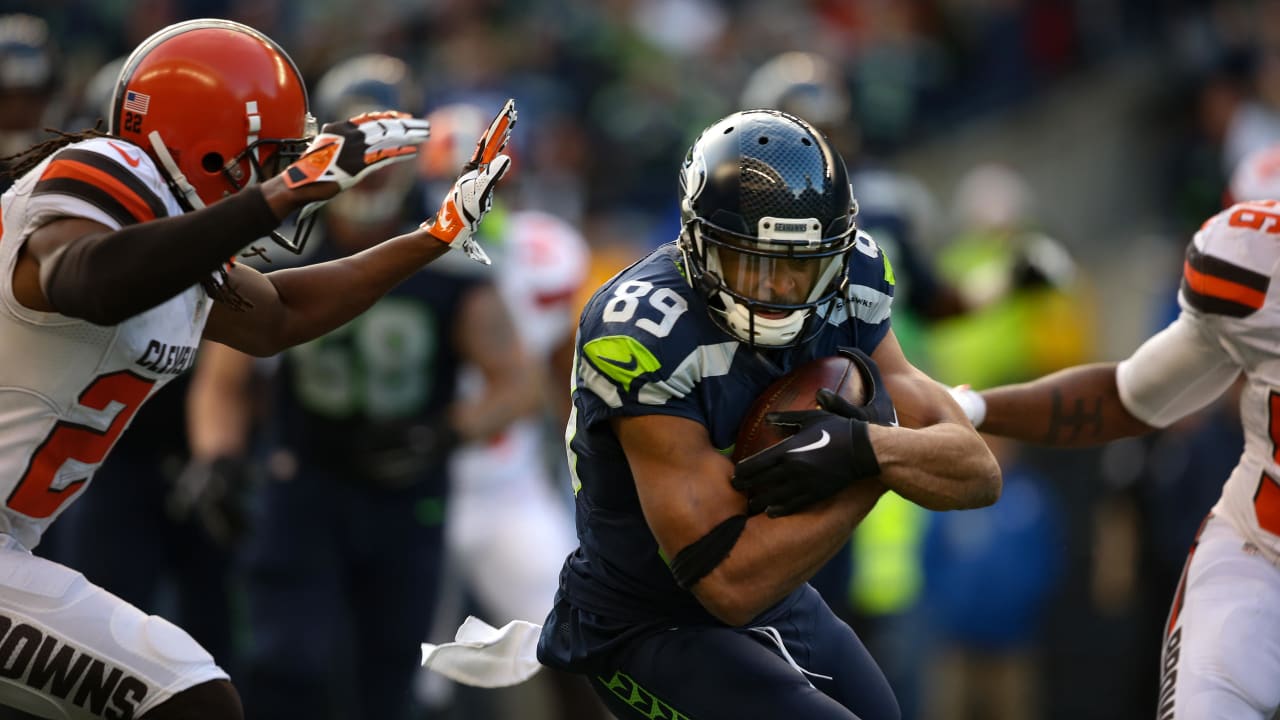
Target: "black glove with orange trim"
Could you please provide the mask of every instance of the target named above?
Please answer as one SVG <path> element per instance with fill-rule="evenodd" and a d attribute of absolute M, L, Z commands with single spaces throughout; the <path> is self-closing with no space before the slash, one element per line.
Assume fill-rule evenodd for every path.
<path fill-rule="evenodd" d="M 285 184 L 291 188 L 321 182 L 336 182 L 341 190 L 347 189 L 381 167 L 413 158 L 430 134 L 428 120 L 415 118 L 406 113 L 393 111 L 365 113 L 341 122 L 327 123 L 304 151 L 300 158 L 283 171 Z"/>

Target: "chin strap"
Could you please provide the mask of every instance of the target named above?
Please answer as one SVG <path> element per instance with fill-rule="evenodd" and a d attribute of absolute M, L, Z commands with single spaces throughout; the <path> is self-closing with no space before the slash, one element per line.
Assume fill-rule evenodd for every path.
<path fill-rule="evenodd" d="M 158 131 L 152 131 L 147 136 L 152 148 L 160 162 L 166 174 L 170 184 L 177 192 L 180 201 L 188 211 L 198 210 L 204 208 L 205 204 L 189 181 L 178 167 L 163 141 Z"/>

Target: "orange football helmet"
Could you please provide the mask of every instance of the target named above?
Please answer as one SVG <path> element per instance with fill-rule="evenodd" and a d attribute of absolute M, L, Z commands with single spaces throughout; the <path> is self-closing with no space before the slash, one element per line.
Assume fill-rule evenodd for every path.
<path fill-rule="evenodd" d="M 111 104 L 108 132 L 140 145 L 151 155 L 191 210 L 210 204 L 253 183 L 271 177 L 296 159 L 316 133 L 316 122 L 310 114 L 306 89 L 296 65 L 279 45 L 253 28 L 224 19 L 200 19 L 176 23 L 153 34 L 128 56 L 118 78 Z"/>

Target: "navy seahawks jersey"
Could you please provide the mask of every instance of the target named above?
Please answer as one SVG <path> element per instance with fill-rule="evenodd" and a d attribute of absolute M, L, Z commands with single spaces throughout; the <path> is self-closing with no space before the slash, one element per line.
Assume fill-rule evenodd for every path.
<path fill-rule="evenodd" d="M 602 286 L 587 304 L 580 318 L 568 453 L 574 481 L 579 549 L 566 560 L 556 605 L 547 627 L 581 621 L 582 612 L 573 612 L 576 621 L 557 616 L 566 606 L 592 615 L 591 627 L 563 628 L 558 640 L 543 634 L 543 663 L 566 668 L 617 640 L 629 630 L 650 625 L 716 621 L 689 592 L 678 588 L 644 519 L 628 462 L 608 420 L 614 417 L 665 413 L 703 423 L 715 448 L 731 454 L 739 423 L 754 400 L 772 381 L 814 357 L 835 355 L 839 346 L 857 346 L 870 354 L 887 334 L 894 282 L 890 266 L 871 239 L 862 235 L 851 262 L 851 284 L 846 298 L 831 310 L 813 341 L 791 349 L 755 350 L 719 328 L 710 317 L 704 300 L 686 283 L 681 254 L 674 243 L 664 245 Z"/>
<path fill-rule="evenodd" d="M 460 361 L 453 340 L 461 331 L 458 322 L 459 309 L 468 291 L 487 281 L 483 275 L 444 271 L 428 266 L 405 280 L 358 317 L 332 332 L 282 353 L 273 416 L 277 440 L 296 454 L 303 466 L 326 468 L 383 486 L 403 486 L 429 479 L 442 482 L 444 456 L 414 452 L 415 444 L 432 442 L 428 436 L 455 397 L 455 383 Z M 327 246 L 318 253 L 317 263 L 336 256 Z M 431 467 L 416 466 L 415 459 L 429 459 Z M 400 477 L 374 477 L 383 471 Z"/>

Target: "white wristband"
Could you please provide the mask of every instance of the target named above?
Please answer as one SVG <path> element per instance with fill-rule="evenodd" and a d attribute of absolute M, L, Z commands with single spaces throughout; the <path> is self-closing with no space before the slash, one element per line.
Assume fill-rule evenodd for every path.
<path fill-rule="evenodd" d="M 955 386 L 947 389 L 976 429 L 983 424 L 987 410 L 987 404 L 981 394 L 973 390 L 967 385 Z"/>

